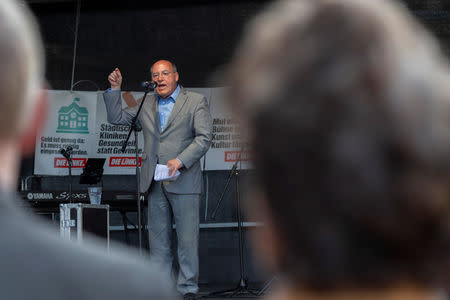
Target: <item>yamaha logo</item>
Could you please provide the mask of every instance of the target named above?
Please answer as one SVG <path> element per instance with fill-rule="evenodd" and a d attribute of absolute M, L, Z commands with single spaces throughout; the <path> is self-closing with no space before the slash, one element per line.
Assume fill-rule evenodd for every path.
<path fill-rule="evenodd" d="M 27 198 L 30 200 L 52 200 L 53 198 L 53 194 L 51 193 L 33 193 L 31 192 L 27 194 Z"/>

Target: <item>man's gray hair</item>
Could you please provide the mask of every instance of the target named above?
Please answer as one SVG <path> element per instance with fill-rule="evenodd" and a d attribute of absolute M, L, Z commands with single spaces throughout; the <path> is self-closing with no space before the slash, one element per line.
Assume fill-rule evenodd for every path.
<path fill-rule="evenodd" d="M 425 103 L 410 103 L 414 101 L 429 101 L 430 97 L 437 102 L 445 103 L 450 92 L 448 61 L 442 56 L 436 41 L 400 6 L 392 1 L 322 0 L 314 1 L 287 0 L 276 2 L 268 9 L 255 18 L 247 29 L 247 34 L 236 54 L 228 74 L 235 94 L 229 98 L 236 102 L 233 107 L 245 106 L 239 110 L 254 114 L 273 102 L 277 102 L 280 87 L 288 87 L 287 80 L 296 81 L 294 91 L 303 90 L 298 86 L 302 82 L 309 89 L 317 88 L 308 84 L 306 78 L 321 85 L 317 90 L 346 90 L 364 93 L 366 88 L 359 73 L 366 71 L 372 77 L 367 79 L 384 93 L 385 101 L 392 111 L 410 119 L 398 124 L 419 150 L 424 154 L 430 151 L 431 145 L 424 141 L 424 137 L 412 134 L 409 122 L 414 122 L 415 108 Z M 356 14 L 347 23 L 354 22 L 347 33 L 331 31 L 327 20 L 317 21 L 316 14 L 324 14 L 323 6 Z M 442 137 L 449 136 L 440 128 Z M 337 39 L 342 39 L 343 44 L 338 46 Z M 397 99 L 415 98 L 404 102 Z M 437 122 L 433 116 L 427 121 Z M 316 68 L 313 63 L 324 63 Z M 305 78 L 297 78 L 302 74 L 307 74 Z M 328 58 L 328 63 L 320 61 Z M 245 78 L 245 84 L 241 84 Z"/>
<path fill-rule="evenodd" d="M 24 128 L 31 116 L 39 90 L 42 88 L 44 75 L 44 54 L 43 47 L 37 23 L 34 16 L 25 5 L 12 0 L 0 0 L 0 63 L 2 74 L 0 80 L 0 119 L 2 123 L 0 125 L 0 139 L 8 138 L 20 132 Z"/>
<path fill-rule="evenodd" d="M 378 288 L 401 282 L 410 282 L 419 286 L 435 285 L 438 280 L 448 278 L 450 259 L 450 75 L 448 63 L 434 40 L 407 11 L 393 1 L 379 0 L 287 0 L 276 2 L 252 21 L 227 73 L 230 85 L 228 101 L 249 130 L 257 186 L 262 192 L 281 242 L 278 269 L 298 286 L 315 289 Z M 257 201 L 250 207 L 259 207 L 261 199 L 254 197 L 247 201 Z"/>

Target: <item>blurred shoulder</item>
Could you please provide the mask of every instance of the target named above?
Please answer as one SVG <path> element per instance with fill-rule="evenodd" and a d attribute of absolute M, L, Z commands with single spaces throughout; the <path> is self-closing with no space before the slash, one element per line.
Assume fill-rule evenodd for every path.
<path fill-rule="evenodd" d="M 82 244 L 64 240 L 59 237 L 59 230 L 55 227 L 9 203 L 3 207 L 0 213 L 0 237 L 4 245 L 0 250 L 0 261 L 3 271 L 10 275 L 2 282 L 9 287 L 7 294 L 9 299 L 16 298 L 22 298 L 28 295 L 37 294 L 48 299 L 61 299 L 65 295 L 71 294 L 76 299 L 174 299 L 173 288 L 170 284 L 170 279 L 162 276 L 158 266 L 149 259 L 140 257 L 138 252 L 121 244 L 111 244 L 109 251 L 103 241 L 95 238 L 88 239 L 84 238 Z M 59 289 L 42 289 L 52 281 Z M 27 286 L 27 290 L 23 291 L 23 285 Z"/>

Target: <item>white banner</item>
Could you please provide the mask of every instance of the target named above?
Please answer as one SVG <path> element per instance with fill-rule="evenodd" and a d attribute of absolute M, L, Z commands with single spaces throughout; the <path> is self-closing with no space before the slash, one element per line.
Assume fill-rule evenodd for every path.
<path fill-rule="evenodd" d="M 136 161 L 134 133 L 130 138 L 125 153 L 121 152 L 122 145 L 128 133 L 129 126 L 114 125 L 107 123 L 106 110 L 101 92 L 89 92 L 49 91 L 50 101 L 47 121 L 43 130 L 36 140 L 34 173 L 38 175 L 68 175 L 68 168 L 67 161 L 59 151 L 69 146 L 73 147 L 73 167 L 72 171 L 73 175 L 79 175 L 88 158 L 105 158 L 104 174 L 130 175 L 135 174 Z M 190 90 L 198 92 L 206 96 L 210 104 L 211 113 L 213 120 L 213 142 L 210 149 L 202 160 L 202 167 L 206 170 L 228 170 L 239 157 L 240 143 L 239 128 L 224 104 L 223 97 L 224 88 L 195 88 Z M 143 96 L 143 92 L 124 92 L 122 95 L 124 107 L 137 105 L 137 100 Z M 240 168 L 248 168 L 249 153 L 245 148 L 241 156 Z M 139 153 L 142 153 L 143 139 L 142 132 L 138 134 Z"/>
<path fill-rule="evenodd" d="M 239 168 L 246 169 L 249 167 L 249 153 L 248 149 L 242 147 L 240 138 L 239 125 L 233 117 L 224 99 L 226 88 L 211 88 L 210 105 L 210 109 L 213 123 L 212 134 L 212 144 L 205 156 L 205 170 L 226 170 L 231 169 L 234 163 L 240 158 Z"/>

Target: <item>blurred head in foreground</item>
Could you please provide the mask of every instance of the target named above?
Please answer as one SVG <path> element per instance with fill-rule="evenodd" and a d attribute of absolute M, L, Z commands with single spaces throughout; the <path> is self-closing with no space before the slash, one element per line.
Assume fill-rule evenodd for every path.
<path fill-rule="evenodd" d="M 142 258 L 132 251 L 104 240 L 97 239 L 85 231 L 82 241 L 68 238 L 62 239 L 52 225 L 23 211 L 21 201 L 13 194 L 15 185 L 20 154 L 34 151 L 35 134 L 45 118 L 46 104 L 46 92 L 41 89 L 44 80 L 43 67 L 43 48 L 35 19 L 24 5 L 18 4 L 24 1 L 0 0 L 0 188 L 0 238 L 2 242 L 0 249 L 0 283 L 2 299 L 111 299 L 173 299 L 171 281 L 163 275 L 156 264 Z"/>
<path fill-rule="evenodd" d="M 293 0 L 276 2 L 251 22 L 227 72 L 232 87 L 228 99 L 246 126 L 254 153 L 254 163 L 257 175 L 255 192 L 249 201 L 251 209 L 264 219 L 266 225 L 256 235 L 257 249 L 272 270 L 280 272 L 295 288 L 317 292 L 337 292 L 345 290 L 379 290 L 406 287 L 421 290 L 436 287 L 449 272 L 450 244 L 450 81 L 447 64 L 429 34 L 401 8 L 388 1 L 358 0 Z"/>
<path fill-rule="evenodd" d="M 0 64 L 1 68 L 0 83 L 0 166 L 0 185 L 11 189 L 15 183 L 17 172 L 17 165 L 21 152 L 34 151 L 34 140 L 36 130 L 44 120 L 46 108 L 45 93 L 41 88 L 43 84 L 44 70 L 43 46 L 40 37 L 36 21 L 27 8 L 16 1 L 6 0 L 0 0 Z"/>

